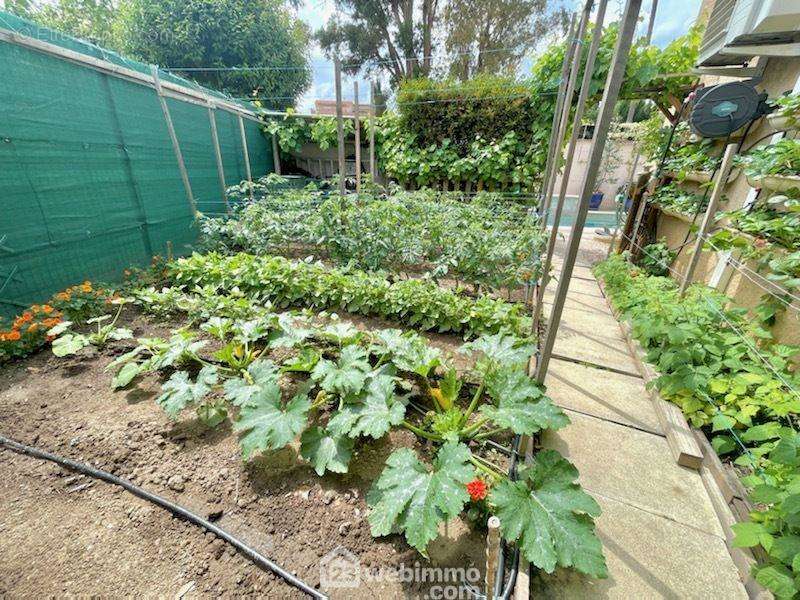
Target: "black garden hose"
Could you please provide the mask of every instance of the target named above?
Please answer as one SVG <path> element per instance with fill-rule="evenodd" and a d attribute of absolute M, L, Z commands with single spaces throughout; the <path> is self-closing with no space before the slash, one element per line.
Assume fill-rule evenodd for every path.
<path fill-rule="evenodd" d="M 52 454 L 40 449 L 22 444 L 0 435 L 0 445 L 15 452 L 36 458 L 53 462 L 63 467 L 121 487 L 134 495 L 159 506 L 180 517 L 211 532 L 231 545 L 260 567 L 267 569 L 313 598 L 320 600 L 328 600 L 328 597 L 299 579 L 234 536 L 185 508 L 139 487 L 128 481 L 91 466 Z"/>

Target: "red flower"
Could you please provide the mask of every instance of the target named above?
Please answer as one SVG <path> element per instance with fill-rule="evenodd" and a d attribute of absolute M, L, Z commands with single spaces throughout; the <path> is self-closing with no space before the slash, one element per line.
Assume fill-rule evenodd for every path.
<path fill-rule="evenodd" d="M 476 479 L 466 484 L 466 488 L 470 496 L 473 501 L 478 501 L 486 498 L 488 490 L 488 486 L 482 479 Z"/>

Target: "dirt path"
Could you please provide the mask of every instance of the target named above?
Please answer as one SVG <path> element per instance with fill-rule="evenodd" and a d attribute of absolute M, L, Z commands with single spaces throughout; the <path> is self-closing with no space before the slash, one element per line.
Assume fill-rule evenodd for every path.
<path fill-rule="evenodd" d="M 59 360 L 46 351 L 0 369 L 0 432 L 9 437 L 105 469 L 190 508 L 238 536 L 314 587 L 320 584 L 320 559 L 340 547 L 356 555 L 363 569 L 429 564 L 399 536 L 372 539 L 366 517 L 365 494 L 393 448 L 417 444 L 414 435 L 402 431 L 359 447 L 349 475 L 320 477 L 297 460 L 296 450 L 286 449 L 243 465 L 237 441 L 227 422 L 213 431 L 188 418 L 173 424 L 154 402 L 160 384 L 152 375 L 132 390 L 114 393 L 110 388 L 111 375 L 102 369 L 114 356 L 109 352 Z M 113 486 L 74 475 L 50 464 L 0 449 L 0 596 L 17 598 L 73 595 L 223 597 L 246 595 L 274 598 L 305 597 L 281 580 L 260 569 L 213 536 Z M 456 521 L 430 549 L 435 564 L 463 567 L 481 561 L 482 537 Z M 369 583 L 356 589 L 330 590 L 332 598 L 419 597 L 420 586 L 399 582 Z M 134 320 L 135 335 L 163 335 L 168 327 L 154 327 L 141 317 Z M 438 344 L 457 346 L 457 340 L 441 339 Z"/>

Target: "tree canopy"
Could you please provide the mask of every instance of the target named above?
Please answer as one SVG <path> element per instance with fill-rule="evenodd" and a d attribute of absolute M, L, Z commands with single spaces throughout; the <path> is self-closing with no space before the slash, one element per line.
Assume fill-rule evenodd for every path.
<path fill-rule="evenodd" d="M 446 74 L 459 79 L 465 79 L 481 73 L 511 73 L 518 65 L 523 55 L 537 44 L 545 33 L 563 20 L 564 11 L 560 2 L 552 0 L 467 0 L 457 3 L 434 0 L 421 0 L 421 5 L 409 0 L 335 0 L 337 8 L 335 15 L 315 35 L 328 56 L 339 55 L 347 72 L 356 73 L 362 67 L 369 72 L 387 73 L 393 87 L 408 79 Z"/>
<path fill-rule="evenodd" d="M 255 67 L 255 70 L 239 70 L 189 71 L 185 73 L 200 83 L 226 91 L 235 96 L 251 96 L 255 92 L 258 96 L 273 99 L 264 101 L 265 106 L 280 108 L 291 106 L 296 98 L 309 86 L 311 76 L 307 55 L 309 32 L 305 24 L 298 20 L 277 0 L 128 0 L 120 6 L 119 19 L 123 51 L 147 61 L 170 67 L 207 68 Z"/>
<path fill-rule="evenodd" d="M 263 98 L 262 105 L 271 108 L 282 109 L 292 105 L 310 84 L 311 74 L 308 57 L 310 34 L 308 27 L 293 15 L 282 0 L 59 0 L 46 4 L 24 0 L 8 0 L 6 9 L 44 26 L 85 39 L 135 58 L 165 67 L 211 68 L 224 70 L 188 71 L 180 73 L 204 84 L 239 97 L 257 95 Z M 244 71 L 233 69 L 239 67 L 254 67 Z"/>

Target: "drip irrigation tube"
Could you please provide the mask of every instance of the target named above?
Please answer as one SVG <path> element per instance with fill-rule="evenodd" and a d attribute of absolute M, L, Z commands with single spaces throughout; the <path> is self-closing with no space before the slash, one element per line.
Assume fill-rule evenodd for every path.
<path fill-rule="evenodd" d="M 216 535 L 237 549 L 258 566 L 270 570 L 288 583 L 304 592 L 309 596 L 318 600 L 328 600 L 328 597 L 299 579 L 234 536 L 185 508 L 157 495 L 147 491 L 125 480 L 91 466 L 52 454 L 38 448 L 30 447 L 0 435 L 0 445 L 12 451 L 39 459 L 53 462 L 68 469 L 120 486 L 132 494 L 159 506 Z"/>

